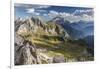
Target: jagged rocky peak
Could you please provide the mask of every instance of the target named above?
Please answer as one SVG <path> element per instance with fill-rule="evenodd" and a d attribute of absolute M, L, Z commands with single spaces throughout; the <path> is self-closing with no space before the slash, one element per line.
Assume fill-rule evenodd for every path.
<path fill-rule="evenodd" d="M 44 23 L 40 17 L 35 18 L 37 17 L 30 17 L 29 20 L 31 26 L 32 24 L 35 25 L 43 27 L 44 25 Z"/>
<path fill-rule="evenodd" d="M 24 23 L 22 22 L 26 21 L 26 19 L 20 17 L 15 19 L 15 24 Z"/>
<path fill-rule="evenodd" d="M 29 32 L 37 33 L 45 34 L 58 35 L 65 35 L 65 37 L 67 32 L 65 32 L 65 31 L 62 26 L 61 26 L 58 24 L 54 22 L 43 22 L 41 18 L 39 17 L 28 17 L 28 18 L 21 22 L 19 22 L 16 26 L 15 24 L 15 29 L 16 29 L 18 34 L 25 34 L 25 35 Z M 20 20 L 19 18 L 18 20 Z M 42 32 L 43 33 L 41 33 L 41 32 Z M 68 37 L 68 34 L 67 35 Z"/>
<path fill-rule="evenodd" d="M 19 19 L 15 20 L 15 29 L 18 33 L 19 34 L 25 33 L 24 34 L 29 32 L 27 31 L 32 31 L 30 32 L 34 31 L 32 32 L 38 31 L 36 30 L 40 27 L 43 27 L 44 29 L 44 22 L 43 24 L 42 20 L 39 19 L 41 18 L 29 17 L 27 18 L 23 21 L 22 21 Z M 17 21 L 17 25 L 16 23 Z"/>
<path fill-rule="evenodd" d="M 33 17 L 22 18 L 18 17 L 20 18 L 15 19 L 15 25 L 17 23 L 18 24 L 23 23 L 32 24 L 33 23 L 35 25 L 42 26 L 44 22 L 42 20 L 40 17 L 35 17 L 31 16 Z"/>

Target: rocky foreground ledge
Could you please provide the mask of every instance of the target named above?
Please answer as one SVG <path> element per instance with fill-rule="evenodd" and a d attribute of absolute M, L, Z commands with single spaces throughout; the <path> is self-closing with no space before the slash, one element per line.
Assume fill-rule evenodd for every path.
<path fill-rule="evenodd" d="M 49 57 L 46 55 L 38 51 L 38 50 L 35 45 L 34 45 L 29 41 L 24 40 L 21 36 L 17 35 L 15 35 L 15 65 L 22 65 L 35 64 L 42 64 L 43 62 L 50 63 L 58 63 L 65 62 L 65 60 L 64 56 L 56 56 L 53 58 Z"/>

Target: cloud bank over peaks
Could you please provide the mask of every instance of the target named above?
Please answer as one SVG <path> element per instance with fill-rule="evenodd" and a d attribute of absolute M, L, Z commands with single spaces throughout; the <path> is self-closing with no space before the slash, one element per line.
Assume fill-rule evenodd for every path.
<path fill-rule="evenodd" d="M 62 17 L 71 22 L 71 23 L 81 21 L 79 20 L 86 21 L 88 22 L 89 21 L 94 21 L 94 19 L 93 10 L 76 10 L 72 13 L 63 12 L 59 12 L 52 10 L 51 11 L 50 10 L 48 14 L 44 14 L 44 16 L 50 16 L 48 17 L 53 18 L 58 16 Z M 77 16 L 77 13 L 80 13 L 80 15 L 78 14 Z M 90 12 L 91 14 L 92 15 L 89 14 Z"/>

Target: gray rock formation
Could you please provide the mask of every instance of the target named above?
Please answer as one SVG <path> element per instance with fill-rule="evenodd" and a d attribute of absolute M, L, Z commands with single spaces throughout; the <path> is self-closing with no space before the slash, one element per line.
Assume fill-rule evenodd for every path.
<path fill-rule="evenodd" d="M 60 34 L 61 35 L 65 37 L 69 37 L 68 33 L 59 25 L 55 23 L 51 23 L 47 22 L 48 23 L 43 22 L 41 18 L 30 17 L 28 18 L 23 20 L 21 19 L 20 18 L 15 20 L 15 31 L 19 33 L 19 34 L 26 33 L 28 32 L 26 31 L 30 31 L 35 33 L 35 31 L 36 33 L 39 28 L 43 29 L 43 31 L 49 34 L 58 35 Z"/>
<path fill-rule="evenodd" d="M 53 59 L 53 63 L 61 63 L 65 62 L 65 60 L 64 56 L 55 56 Z"/>
<path fill-rule="evenodd" d="M 42 55 L 41 56 L 39 52 L 38 51 L 38 50 L 34 44 L 33 44 L 29 41 L 25 40 L 20 36 L 15 33 L 15 39 L 14 44 L 15 42 L 15 49 L 14 47 L 15 51 L 14 49 L 15 53 L 14 51 L 15 55 L 15 59 L 14 57 L 15 63 L 15 65 L 23 65 L 36 64 L 40 64 L 44 62 L 51 63 L 51 60 L 47 60 L 46 56 Z M 43 57 L 45 58 L 42 58 Z"/>
<path fill-rule="evenodd" d="M 26 41 L 21 37 L 17 35 L 15 37 L 15 65 L 19 65 L 28 64 L 37 64 L 38 60 L 37 62 L 37 53 L 35 45 L 34 46 L 31 42 L 27 41 Z"/>

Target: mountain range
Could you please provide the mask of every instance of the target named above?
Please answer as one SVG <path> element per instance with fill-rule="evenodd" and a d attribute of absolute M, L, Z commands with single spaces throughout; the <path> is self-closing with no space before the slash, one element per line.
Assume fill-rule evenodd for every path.
<path fill-rule="evenodd" d="M 84 41 L 84 38 L 89 47 L 91 47 L 93 50 L 94 46 L 94 43 L 93 45 L 94 42 L 93 43 L 94 40 L 94 22 L 90 21 L 91 22 L 82 21 L 82 20 L 78 22 L 75 22 L 71 23 L 67 20 L 61 17 L 57 17 L 53 18 L 50 22 L 54 22 L 60 25 L 67 31 L 71 38 L 76 40 L 81 39 L 83 39 Z"/>
<path fill-rule="evenodd" d="M 41 19 L 43 18 L 37 17 L 28 17 L 30 18 L 23 19 L 19 18 L 14 21 L 15 29 L 15 35 L 18 35 L 16 36 L 15 37 L 15 63 L 16 65 L 25 64 L 31 64 L 36 63 L 34 64 L 47 63 L 56 63 L 72 61 L 78 61 L 93 60 L 94 52 L 94 23 L 92 22 L 88 22 L 88 23 L 83 21 L 75 22 L 76 23 L 71 23 L 67 20 L 62 17 L 56 17 L 51 20 L 46 22 Z M 22 60 L 24 61 L 19 61 Z"/>
<path fill-rule="evenodd" d="M 15 20 L 15 26 L 16 24 L 15 29 L 16 30 L 17 28 L 17 31 L 19 26 L 22 22 L 22 26 L 18 29 L 20 29 L 20 31 L 17 32 L 20 32 L 21 30 L 22 29 L 23 31 L 23 27 L 25 27 L 29 29 L 27 31 L 31 29 L 33 30 L 31 31 L 35 31 L 33 32 L 41 30 L 42 33 L 46 33 L 47 35 L 47 33 L 55 35 L 59 35 L 57 34 L 64 35 L 62 37 L 68 36 L 66 37 L 70 38 L 69 37 L 72 39 L 76 40 L 80 39 L 84 39 L 85 37 L 85 39 L 89 37 L 93 37 L 92 38 L 94 37 L 94 23 L 93 22 L 89 22 L 83 21 L 82 20 L 78 22 L 71 23 L 67 20 L 62 17 L 56 17 L 49 21 L 44 23 L 41 18 L 37 18 L 31 17 L 30 18 L 25 20 L 21 20 L 19 19 Z M 91 40 L 93 41 L 94 39 Z"/>

